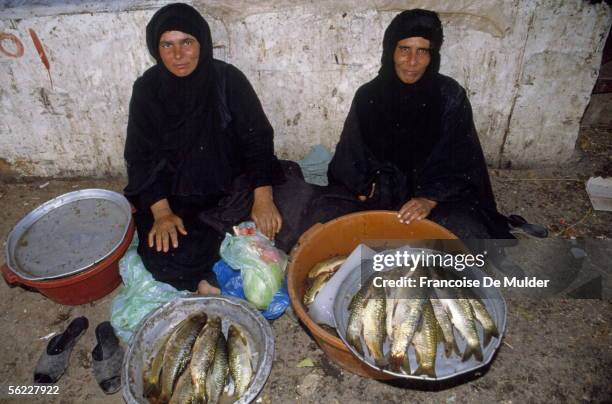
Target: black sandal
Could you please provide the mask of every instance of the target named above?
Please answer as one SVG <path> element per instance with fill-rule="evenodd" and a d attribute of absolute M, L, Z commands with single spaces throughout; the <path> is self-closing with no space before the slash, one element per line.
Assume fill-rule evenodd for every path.
<path fill-rule="evenodd" d="M 511 227 L 510 233 L 523 234 L 530 237 L 543 238 L 548 238 L 548 230 L 544 226 L 537 224 L 529 223 L 526 219 L 519 215 L 512 214 L 508 216 L 508 222 Z"/>
<path fill-rule="evenodd" d="M 52 338 L 47 345 L 46 349 L 39 359 L 34 372 L 34 382 L 46 384 L 51 383 L 56 383 L 64 373 L 68 365 L 70 355 L 74 346 L 83 333 L 87 330 L 89 324 L 86 317 L 78 317 L 71 322 L 63 333 L 57 335 Z"/>
<path fill-rule="evenodd" d="M 118 339 L 115 334 L 112 325 L 107 321 L 101 323 L 97 326 L 95 331 L 96 337 L 98 343 L 92 352 L 93 365 L 93 369 L 96 380 L 103 391 L 107 394 L 112 394 L 117 392 L 121 387 L 121 373 L 124 351 L 120 344 Z"/>

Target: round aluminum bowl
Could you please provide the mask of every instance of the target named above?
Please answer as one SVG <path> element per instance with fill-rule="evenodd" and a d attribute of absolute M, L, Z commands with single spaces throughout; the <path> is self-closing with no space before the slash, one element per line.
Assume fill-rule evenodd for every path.
<path fill-rule="evenodd" d="M 459 356 L 453 354 L 450 358 L 446 358 L 442 349 L 438 346 L 435 369 L 436 377 L 407 374 L 379 368 L 370 356 L 361 354 L 347 342 L 346 336 L 349 314 L 348 307 L 352 298 L 361 287 L 362 275 L 366 280 L 374 271 L 372 266 L 364 262 L 363 266 L 356 266 L 338 289 L 334 304 L 334 316 L 338 334 L 348 349 L 361 361 L 373 369 L 380 371 L 390 376 L 406 379 L 436 381 L 450 379 L 476 370 L 485 366 L 490 363 L 494 356 L 495 352 L 499 347 L 505 331 L 507 312 L 506 304 L 498 288 L 483 287 L 472 290 L 482 301 L 494 321 L 499 332 L 499 337 L 493 338 L 489 344 L 483 348 L 483 361 L 479 362 L 473 357 L 463 363 Z M 463 271 L 460 275 L 470 279 L 478 279 L 482 283 L 484 272 L 477 268 L 473 267 Z M 416 354 L 414 348 L 411 344 L 407 352 L 412 370 L 417 368 Z M 423 251 L 430 254 L 439 254 L 441 252 L 423 248 L 402 248 L 405 250 L 416 255 Z M 466 340 L 454 329 L 455 339 L 461 352 L 466 348 Z M 477 322 L 480 341 L 483 341 L 483 330 L 481 325 Z M 383 347 L 385 354 L 390 348 L 388 338 Z"/>
<path fill-rule="evenodd" d="M 9 234 L 6 245 L 6 262 L 10 270 L 20 279 L 27 281 L 46 281 L 78 274 L 91 268 L 111 255 L 122 245 L 129 233 L 131 221 L 131 207 L 125 196 L 112 191 L 101 189 L 85 189 L 61 195 L 42 204 L 30 212 L 15 225 Z"/>
<path fill-rule="evenodd" d="M 248 403 L 255 400 L 263 388 L 270 374 L 274 355 L 274 339 L 271 327 L 265 318 L 251 305 L 243 300 L 227 296 L 193 296 L 173 300 L 163 305 L 143 319 L 139 327 L 130 340 L 128 350 L 123 360 L 122 391 L 124 400 L 129 404 L 142 403 L 149 403 L 143 395 L 143 370 L 149 366 L 166 335 L 179 323 L 190 315 L 199 312 L 220 316 L 223 321 L 223 331 L 227 336 L 227 330 L 230 324 L 234 323 L 240 325 L 246 333 L 250 348 L 254 354 L 252 358 L 255 368 L 253 379 L 245 394 L 236 403 Z"/>

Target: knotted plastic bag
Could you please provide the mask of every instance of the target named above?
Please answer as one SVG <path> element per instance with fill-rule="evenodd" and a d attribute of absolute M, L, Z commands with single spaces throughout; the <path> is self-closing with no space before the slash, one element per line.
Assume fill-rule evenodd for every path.
<path fill-rule="evenodd" d="M 220 254 L 224 261 L 232 268 L 240 270 L 244 292 L 247 300 L 252 303 L 260 310 L 264 310 L 268 307 L 276 293 L 283 285 L 285 268 L 287 264 L 287 255 L 279 249 L 275 248 L 272 242 L 257 230 L 253 222 L 244 222 L 234 228 L 235 235 L 227 234 L 220 247 Z"/>
<path fill-rule="evenodd" d="M 116 333 L 124 342 L 128 341 L 137 328 L 142 319 L 148 314 L 163 304 L 175 298 L 188 295 L 189 291 L 179 291 L 170 285 L 155 280 L 152 275 L 145 267 L 137 252 L 138 238 L 136 235 L 125 255 L 121 259 L 119 263 L 119 270 L 123 281 L 123 285 L 112 303 L 111 316 L 111 323 Z"/>

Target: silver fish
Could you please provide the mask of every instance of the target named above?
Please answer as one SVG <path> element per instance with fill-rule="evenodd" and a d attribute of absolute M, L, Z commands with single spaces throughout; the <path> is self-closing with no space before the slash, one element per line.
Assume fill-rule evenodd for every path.
<path fill-rule="evenodd" d="M 348 307 L 349 316 L 346 333 L 346 338 L 348 343 L 355 348 L 356 351 L 363 355 L 363 349 L 360 338 L 363 331 L 363 314 L 370 291 L 371 281 L 369 280 L 362 285 L 360 289 L 353 297 Z"/>
<path fill-rule="evenodd" d="M 175 330 L 173 330 L 165 335 L 158 347 L 155 355 L 148 368 L 143 373 L 143 391 L 144 397 L 153 399 L 154 398 L 158 398 L 161 392 L 160 379 L 166 345 L 168 340 Z"/>
<path fill-rule="evenodd" d="M 386 331 L 388 336 L 391 336 L 393 332 L 393 319 L 396 306 L 398 301 L 397 296 L 401 288 L 386 286 L 385 288 L 386 300 Z M 395 268 L 385 272 L 382 275 L 384 279 L 398 281 L 407 271 L 403 268 Z"/>
<path fill-rule="evenodd" d="M 436 297 L 432 295 L 430 301 L 435 317 L 440 327 L 441 334 L 444 341 L 445 355 L 448 358 L 454 351 L 458 356 L 460 352 L 454 336 L 452 323 L 448 314 L 442 302 Z"/>
<path fill-rule="evenodd" d="M 179 378 L 177 382 L 169 404 L 195 404 L 201 402 L 196 399 L 193 388 L 191 377 L 187 369 Z"/>
<path fill-rule="evenodd" d="M 383 288 L 379 288 L 372 286 L 371 290 L 371 294 L 365 305 L 363 313 L 363 332 L 364 340 L 370 354 L 378 366 L 382 366 L 386 364 L 386 360 L 382 350 L 386 335 L 386 320 L 385 297 L 385 292 Z"/>
<path fill-rule="evenodd" d="M 307 306 L 313 303 L 315 298 L 320 291 L 334 274 L 330 272 L 326 272 L 328 273 L 323 273 L 316 277 L 312 285 L 308 290 L 304 296 L 303 301 L 306 306 Z"/>
<path fill-rule="evenodd" d="M 476 318 L 482 326 L 484 331 L 484 347 L 488 346 L 490 342 L 492 337 L 499 337 L 499 333 L 495 323 L 481 300 L 475 297 L 468 299 L 471 305 Z"/>
<path fill-rule="evenodd" d="M 438 326 L 430 303 L 426 303 L 423 308 L 423 318 L 420 326 L 413 339 L 413 343 L 416 353 L 418 366 L 413 375 L 427 375 L 431 377 L 436 377 L 435 370 L 435 363 L 438 340 Z"/>
<path fill-rule="evenodd" d="M 464 298 L 459 288 L 454 293 L 456 298 L 450 298 L 440 299 L 446 310 L 453 324 L 459 332 L 466 340 L 467 344 L 462 357 L 462 361 L 467 361 L 472 355 L 479 361 L 483 360 L 482 351 L 478 334 L 475 323 L 475 316 L 471 305 L 468 299 Z"/>
<path fill-rule="evenodd" d="M 226 383 L 229 372 L 229 367 L 226 340 L 222 333 L 217 340 L 217 343 L 215 351 L 214 361 L 207 375 L 206 384 L 206 393 L 207 403 L 212 404 L 218 403 Z"/>
<path fill-rule="evenodd" d="M 309 279 L 315 279 L 320 275 L 324 273 L 335 273 L 346 260 L 348 256 L 336 256 L 318 263 L 309 271 L 308 276 Z"/>
<path fill-rule="evenodd" d="M 418 296 L 418 292 L 409 288 L 404 288 L 403 292 L 398 300 L 393 320 L 393 331 L 390 336 L 391 340 L 391 346 L 390 361 L 392 368 L 397 369 L 402 368 L 410 373 L 410 368 L 407 353 L 407 348 L 411 341 L 416 331 L 420 321 L 422 312 L 426 299 Z M 414 295 L 418 297 L 411 297 Z"/>
<path fill-rule="evenodd" d="M 170 337 L 166 345 L 166 348 L 164 353 L 161 377 L 161 393 L 160 400 L 167 401 L 171 398 L 175 383 L 179 376 L 187 366 L 191 358 L 191 353 L 192 347 L 201 329 L 206 321 L 207 316 L 203 313 L 198 313 L 187 318 Z"/>
<path fill-rule="evenodd" d="M 206 376 L 214 360 L 217 341 L 222 333 L 221 326 L 222 326 L 221 319 L 216 316 L 211 316 L 200 332 L 193 346 L 192 353 L 192 358 L 190 363 L 189 370 L 192 381 L 195 396 L 200 400 L 204 400 L 206 396 Z"/>
<path fill-rule="evenodd" d="M 229 326 L 228 337 L 229 370 L 235 385 L 235 392 L 234 394 L 236 399 L 240 398 L 246 391 L 250 383 L 253 376 L 253 372 L 251 360 L 251 351 L 246 336 L 239 326 L 233 324 Z"/>

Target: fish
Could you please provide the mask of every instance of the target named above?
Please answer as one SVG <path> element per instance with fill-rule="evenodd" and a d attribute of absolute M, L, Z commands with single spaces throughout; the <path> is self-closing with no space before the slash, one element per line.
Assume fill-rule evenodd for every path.
<path fill-rule="evenodd" d="M 390 286 L 386 286 L 387 306 L 387 317 L 386 321 L 387 327 L 387 333 L 390 337 L 393 332 L 393 318 L 396 306 L 399 300 L 408 298 L 417 297 L 417 293 L 411 293 L 410 295 L 406 295 L 407 290 L 411 287 Z M 407 267 L 398 267 L 391 270 L 384 272 L 384 278 L 388 280 L 393 280 L 398 281 L 402 278 L 417 278 L 426 275 L 422 266 L 410 271 Z M 413 290 L 424 296 L 424 293 L 418 287 L 414 287 Z"/>
<path fill-rule="evenodd" d="M 217 341 L 222 332 L 222 323 L 220 318 L 216 316 L 210 316 L 207 322 L 201 330 L 193 346 L 192 352 L 192 356 L 189 368 L 190 375 L 192 380 L 194 395 L 200 400 L 204 400 L 206 396 L 206 375 L 214 360 Z"/>
<path fill-rule="evenodd" d="M 169 403 L 172 404 L 195 404 L 200 402 L 195 396 L 191 376 L 188 370 L 185 370 L 182 374 L 178 379 L 173 393 Z"/>
<path fill-rule="evenodd" d="M 436 378 L 435 369 L 435 363 L 438 340 L 439 328 L 435 318 L 433 310 L 429 302 L 423 306 L 423 316 L 421 324 L 419 328 L 415 334 L 412 342 L 415 348 L 418 366 L 413 375 L 425 375 Z"/>
<path fill-rule="evenodd" d="M 229 367 L 226 338 L 221 333 L 218 339 L 217 338 L 214 360 L 212 366 L 209 370 L 206 380 L 206 402 L 209 404 L 214 404 L 218 403 L 225 386 L 229 372 Z"/>
<path fill-rule="evenodd" d="M 473 356 L 479 361 L 483 361 L 483 356 L 479 338 L 475 323 L 475 316 L 471 305 L 469 299 L 465 298 L 460 289 L 450 292 L 455 295 L 454 298 L 448 298 L 440 299 L 446 310 L 452 323 L 459 332 L 466 340 L 467 344 L 462 357 L 462 361 L 466 361 Z"/>
<path fill-rule="evenodd" d="M 409 373 L 410 367 L 407 353 L 407 349 L 419 325 L 423 309 L 427 299 L 418 296 L 418 291 L 411 288 L 398 288 L 402 292 L 398 296 L 398 300 L 393 319 L 392 334 L 388 336 L 391 338 L 391 348 L 389 361 L 392 369 L 403 369 Z"/>
<path fill-rule="evenodd" d="M 398 300 L 396 297 L 400 288 L 392 287 L 385 287 L 386 299 L 386 331 L 388 336 L 391 336 L 393 331 L 393 317 Z M 382 275 L 384 279 L 393 280 L 397 280 L 403 276 L 406 271 L 402 268 L 395 268 L 385 272 Z"/>
<path fill-rule="evenodd" d="M 158 347 L 154 358 L 147 369 L 143 373 L 143 395 L 147 398 L 156 398 L 161 394 L 160 378 L 165 350 L 166 345 L 168 340 L 172 334 L 172 330 L 164 337 Z"/>
<path fill-rule="evenodd" d="M 452 322 L 442 302 L 433 295 L 430 299 L 430 303 L 432 307 L 436 321 L 438 322 L 442 339 L 444 343 L 445 355 L 448 359 L 453 352 L 458 355 L 460 355 L 460 351 L 454 336 Z"/>
<path fill-rule="evenodd" d="M 419 324 L 421 313 L 421 308 L 425 301 L 423 292 L 419 288 L 403 287 L 396 286 L 387 288 L 387 316 L 386 320 L 387 328 L 387 334 L 391 341 L 390 363 L 392 368 L 398 370 L 402 368 L 410 373 L 410 365 L 406 353 L 406 348 L 409 344 Z M 424 274 L 424 269 L 420 267 L 413 271 L 402 267 L 389 271 L 392 279 L 398 280 L 403 277 L 418 277 Z M 391 305 L 395 307 L 388 307 Z"/>
<path fill-rule="evenodd" d="M 179 376 L 188 365 L 191 358 L 192 347 L 200 331 L 206 322 L 207 316 L 203 313 L 199 313 L 189 317 L 181 323 L 169 338 L 166 347 L 164 354 L 161 377 L 161 391 L 160 400 L 166 402 L 171 398 L 175 383 Z"/>
<path fill-rule="evenodd" d="M 347 256 L 342 255 L 340 256 L 336 256 L 323 261 L 317 264 L 309 271 L 308 276 L 309 279 L 315 279 L 320 275 L 324 273 L 335 273 L 346 260 Z"/>
<path fill-rule="evenodd" d="M 385 292 L 383 288 L 377 288 L 372 285 L 369 299 L 365 302 L 365 306 L 363 310 L 363 332 L 364 340 L 369 352 L 377 366 L 384 366 L 386 363 L 386 359 L 383 353 L 383 346 L 386 336 L 386 320 L 385 297 Z"/>
<path fill-rule="evenodd" d="M 491 317 L 485 306 L 481 300 L 474 296 L 475 297 L 468 299 L 472 307 L 475 317 L 482 326 L 484 331 L 484 342 L 483 340 L 484 347 L 488 346 L 490 342 L 492 337 L 499 338 L 499 333 L 494 321 Z"/>
<path fill-rule="evenodd" d="M 359 290 L 353 297 L 348 307 L 349 315 L 346 333 L 346 340 L 357 352 L 363 355 L 363 348 L 361 342 L 361 337 L 363 330 L 363 314 L 370 291 L 371 279 L 362 284 Z"/>
<path fill-rule="evenodd" d="M 314 279 L 312 286 L 308 290 L 304 296 L 303 300 L 304 304 L 308 306 L 313 303 L 315 298 L 317 295 L 325 285 L 329 279 L 333 276 L 333 273 L 329 272 L 327 273 L 323 273 Z"/>
<path fill-rule="evenodd" d="M 431 292 L 430 301 L 435 317 L 439 325 L 442 339 L 444 344 L 445 355 L 448 358 L 454 351 L 459 357 L 460 353 L 453 331 L 453 325 L 449 314 L 446 310 L 444 304 L 439 299 L 435 290 Z M 431 279 L 442 280 L 443 276 L 447 276 L 447 272 L 439 272 L 445 270 L 433 267 L 430 270 Z"/>
<path fill-rule="evenodd" d="M 242 397 L 249 385 L 253 376 L 253 372 L 251 360 L 251 353 L 247 338 L 239 326 L 233 324 L 229 326 L 228 335 L 228 341 L 229 371 L 234 382 L 235 390 L 234 394 L 236 399 Z"/>

